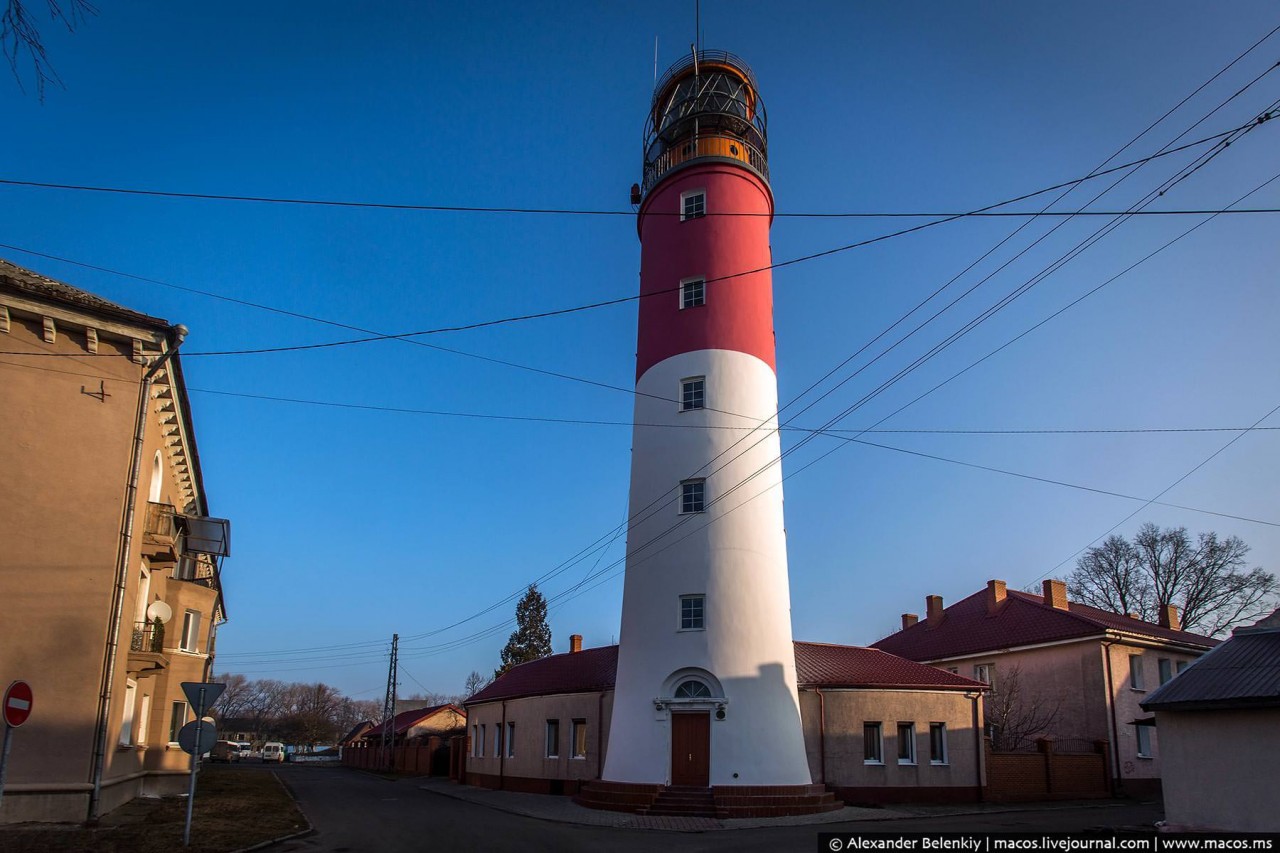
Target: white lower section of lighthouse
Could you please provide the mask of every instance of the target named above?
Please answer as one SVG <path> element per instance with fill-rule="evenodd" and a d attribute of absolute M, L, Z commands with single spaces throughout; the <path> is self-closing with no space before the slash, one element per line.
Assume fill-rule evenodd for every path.
<path fill-rule="evenodd" d="M 704 350 L 672 356 L 648 369 L 637 383 L 625 586 L 614 704 L 603 778 L 618 782 L 727 785 L 797 785 L 810 783 L 797 694 L 784 529 L 776 381 L 772 368 L 755 356 L 728 350 Z M 682 381 L 705 378 L 705 409 L 680 412 Z M 704 478 L 705 509 L 682 513 L 681 483 Z M 690 610 L 681 600 L 702 598 L 701 627 L 689 627 Z"/>

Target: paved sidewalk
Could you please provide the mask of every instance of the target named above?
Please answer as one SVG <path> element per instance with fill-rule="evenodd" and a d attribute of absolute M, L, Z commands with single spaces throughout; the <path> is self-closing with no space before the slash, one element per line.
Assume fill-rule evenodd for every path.
<path fill-rule="evenodd" d="M 423 790 L 511 813 L 555 822 L 607 827 L 692 832 L 819 824 L 855 821 L 890 820 L 911 817 L 909 812 L 847 806 L 839 810 L 817 814 L 787 817 L 719 819 L 699 817 L 647 816 L 586 808 L 577 804 L 568 796 L 534 794 L 494 790 L 458 784 L 444 779 L 425 779 L 418 787 Z"/>

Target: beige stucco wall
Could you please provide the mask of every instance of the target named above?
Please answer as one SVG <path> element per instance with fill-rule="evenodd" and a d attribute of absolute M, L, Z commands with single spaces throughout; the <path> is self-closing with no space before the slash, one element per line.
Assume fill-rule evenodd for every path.
<path fill-rule="evenodd" d="M 846 787 L 973 787 L 981 785 L 981 754 L 973 723 L 973 703 L 963 692 L 877 689 L 824 689 L 820 692 L 804 688 L 800 694 L 807 757 L 814 782 Z M 864 762 L 864 723 L 882 723 L 883 764 L 870 766 Z M 898 764 L 897 725 L 910 722 L 915 724 L 916 764 Z M 946 723 L 947 733 L 947 764 L 932 764 L 930 758 L 930 723 Z M 820 735 L 820 725 L 825 729 L 825 735 Z"/>
<path fill-rule="evenodd" d="M 974 679 L 976 666 L 986 664 L 994 666 L 994 690 L 999 691 L 1015 668 L 1023 702 L 1057 709 L 1057 716 L 1048 733 L 1057 737 L 1090 740 L 1108 739 L 1108 717 L 1105 699 L 1106 683 L 1096 640 L 980 655 L 934 663 L 944 669 L 955 668 L 960 675 Z"/>
<path fill-rule="evenodd" d="M 1159 683 L 1159 659 L 1168 658 L 1176 671 L 1176 662 L 1189 662 L 1198 657 L 1191 653 L 1119 642 L 1106 646 L 1097 638 L 1087 640 L 938 661 L 933 664 L 946 669 L 955 668 L 960 676 L 975 677 L 975 666 L 986 664 L 994 665 L 994 686 L 997 693 L 1013 668 L 1017 667 L 1020 690 L 1025 702 L 1039 701 L 1058 710 L 1057 717 L 1044 733 L 1060 739 L 1103 740 L 1113 743 L 1117 754 L 1111 761 L 1111 771 L 1115 776 L 1118 757 L 1119 779 L 1150 780 L 1161 778 L 1159 735 L 1153 731 L 1151 756 L 1138 756 L 1137 735 L 1131 721 L 1150 717 L 1138 705 Z M 1131 655 L 1142 656 L 1143 686 L 1140 690 L 1130 686 Z M 1111 705 L 1114 701 L 1117 738 L 1112 737 Z M 1111 666 L 1109 687 L 1107 664 Z"/>
<path fill-rule="evenodd" d="M 1156 716 L 1162 742 L 1164 817 L 1170 829 L 1280 832 L 1280 811 L 1276 807 L 1276 760 L 1280 753 L 1280 708 L 1248 710 L 1157 712 Z"/>
<path fill-rule="evenodd" d="M 1151 756 L 1139 756 L 1138 751 L 1138 738 L 1133 720 L 1151 718 L 1151 714 L 1142 710 L 1139 703 L 1159 686 L 1159 659 L 1164 658 L 1175 662 L 1189 662 L 1195 659 L 1196 655 L 1157 648 L 1145 648 L 1135 644 L 1117 643 L 1102 655 L 1104 661 L 1109 658 L 1111 664 L 1118 735 L 1116 745 L 1121 780 L 1142 780 L 1163 778 L 1160 728 L 1151 729 Z M 1131 687 L 1132 656 L 1141 657 L 1142 680 L 1140 688 Z"/>
<path fill-rule="evenodd" d="M 608 727 L 612 709 L 613 691 L 572 694 L 559 694 L 507 700 L 505 704 L 505 720 L 516 723 L 514 757 L 494 756 L 494 730 L 503 723 L 504 703 L 500 701 L 468 706 L 468 735 L 474 739 L 477 726 L 485 725 L 486 741 L 483 757 L 476 755 L 474 744 L 467 760 L 468 772 L 490 775 L 539 779 L 563 779 L 586 780 L 599 778 L 604 750 L 608 740 Z M 572 724 L 575 719 L 587 721 L 587 756 L 581 759 L 571 757 Z M 546 722 L 559 719 L 559 757 L 547 758 L 545 754 Z"/>
<path fill-rule="evenodd" d="M 64 354 L 65 358 L 8 356 L 0 360 L 0 540 L 0 596 L 6 615 L 0 622 L 0 683 L 20 679 L 30 682 L 35 697 L 31 719 L 14 733 L 1 821 L 40 819 L 84 820 L 105 649 L 109 635 L 112 595 L 142 366 L 129 359 L 133 345 L 100 329 L 97 357 L 88 351 L 84 325 L 58 320 L 55 343 L 44 342 L 42 322 L 11 307 L 10 330 L 0 334 L 3 349 Z M 203 680 L 205 657 L 165 653 L 171 662 L 168 672 L 136 675 L 133 746 L 119 746 L 126 693 L 129 647 L 135 615 L 153 600 L 167 598 L 174 611 L 165 646 L 178 644 L 183 607 L 201 608 L 203 643 L 213 621 L 213 590 L 167 579 L 169 567 L 152 571 L 148 601 L 140 601 L 140 575 L 151 568 L 143 555 L 142 535 L 155 453 L 164 445 L 154 399 L 150 404 L 121 619 L 117 665 L 112 677 L 103 798 L 105 808 L 126 800 L 148 786 L 141 776 L 143 769 L 178 768 L 176 757 L 166 757 L 168 701 L 181 680 Z M 177 479 L 162 452 L 161 501 L 180 505 Z M 157 330 L 138 327 L 134 333 L 152 353 L 160 348 Z M 138 744 L 143 696 L 151 696 L 150 726 Z"/>

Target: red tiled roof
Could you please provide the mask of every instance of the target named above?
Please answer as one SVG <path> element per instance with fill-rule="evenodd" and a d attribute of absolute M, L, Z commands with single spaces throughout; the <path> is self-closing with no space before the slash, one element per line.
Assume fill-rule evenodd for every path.
<path fill-rule="evenodd" d="M 1043 596 L 1012 590 L 993 615 L 987 612 L 988 590 L 984 589 L 944 609 L 942 623 L 932 628 L 924 620 L 878 641 L 872 647 L 915 661 L 929 661 L 1015 647 L 1094 636 L 1113 631 L 1206 648 L 1216 645 L 1217 640 L 1189 632 L 1170 629 L 1134 618 L 1112 613 L 1071 601 L 1065 611 L 1044 603 Z"/>
<path fill-rule="evenodd" d="M 822 687 L 872 687 L 910 689 L 951 689 L 962 690 L 985 689 L 986 685 L 933 667 L 913 662 L 879 650 L 861 647 L 801 642 L 795 642 L 795 649 L 798 683 L 803 686 Z M 611 690 L 615 686 L 618 648 L 614 645 L 555 655 L 516 666 L 467 700 L 468 705 L 485 702 L 531 696 Z"/>
<path fill-rule="evenodd" d="M 393 733 L 397 735 L 407 732 L 410 728 L 442 710 L 451 708 L 464 715 L 466 710 L 450 703 L 425 708 L 403 711 L 396 715 L 393 719 Z M 384 733 L 386 726 L 385 722 L 376 725 L 363 733 L 362 738 L 380 738 Z"/>
<path fill-rule="evenodd" d="M 795 642 L 797 681 L 800 686 L 821 687 L 868 687 L 912 689 L 986 690 L 988 685 L 934 667 L 919 663 L 873 648 L 802 642 Z"/>
<path fill-rule="evenodd" d="M 536 695 L 585 692 L 612 689 L 615 685 L 618 647 L 614 645 L 583 650 L 575 653 L 562 653 L 515 666 L 467 700 L 466 704 Z"/>

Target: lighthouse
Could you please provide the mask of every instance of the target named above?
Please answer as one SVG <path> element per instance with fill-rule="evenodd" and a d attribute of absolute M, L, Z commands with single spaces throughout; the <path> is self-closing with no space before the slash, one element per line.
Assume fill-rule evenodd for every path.
<path fill-rule="evenodd" d="M 656 83 L 645 132 L 643 183 L 634 189 L 641 253 L 636 392 L 624 595 L 615 689 L 604 781 L 686 786 L 786 786 L 810 784 L 797 693 L 784 528 L 769 233 L 774 208 L 767 163 L 767 123 L 755 76 L 745 62 L 728 52 L 701 50 L 674 65 Z"/>

